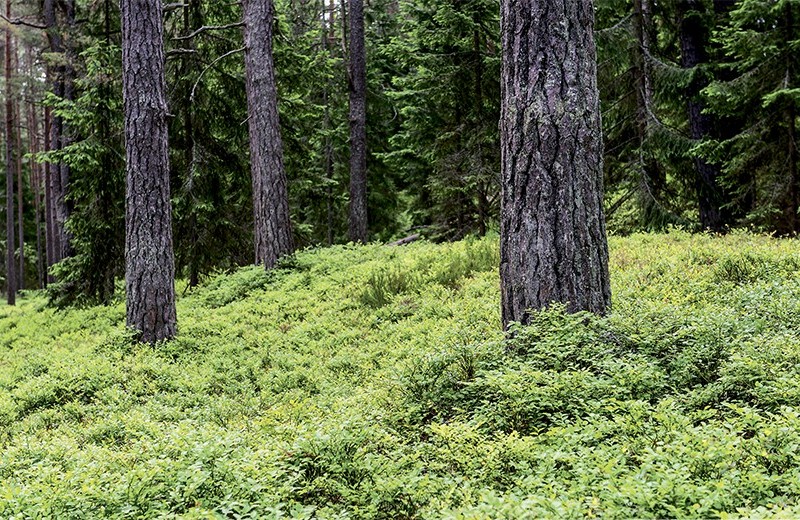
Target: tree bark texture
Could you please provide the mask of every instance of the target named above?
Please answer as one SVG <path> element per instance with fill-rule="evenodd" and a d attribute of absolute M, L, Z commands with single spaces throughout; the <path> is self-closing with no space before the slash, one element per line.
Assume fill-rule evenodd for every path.
<path fill-rule="evenodd" d="M 14 158 L 15 154 L 14 145 L 14 107 L 13 98 L 7 91 L 5 109 L 6 181 L 6 274 L 7 304 L 15 305 L 16 292 L 17 288 L 14 248 L 15 241 L 14 236 L 14 167 L 15 163 Z M 5 48 L 5 83 L 8 90 L 12 80 L 12 39 L 10 27 L 6 29 Z M 11 18 L 11 0 L 6 0 L 6 18 Z"/>
<path fill-rule="evenodd" d="M 593 33 L 594 18 L 592 0 L 503 0 L 501 4 L 501 24 L 503 44 L 501 138 L 502 168 L 501 261 L 502 320 L 505 328 L 512 322 L 528 323 L 530 309 L 541 309 L 555 302 L 563 302 L 569 312 L 585 310 L 601 314 L 609 308 L 611 299 L 608 270 L 608 252 L 602 201 L 602 138 L 596 72 L 596 55 Z"/>
<path fill-rule="evenodd" d="M 162 6 L 160 0 L 121 0 L 123 39 L 123 82 L 127 171 L 126 178 L 126 265 L 127 325 L 141 333 L 141 341 L 151 343 L 173 337 L 176 332 L 176 317 L 168 152 L 167 109 L 165 90 Z"/>
<path fill-rule="evenodd" d="M 255 231 L 255 263 L 270 268 L 276 265 L 279 258 L 292 253 L 294 248 L 289 211 L 287 180 L 284 167 L 277 98 L 274 63 L 272 52 L 272 35 L 274 16 L 274 6 L 271 0 L 244 0 L 244 20 L 246 83 L 249 123 L 251 172 L 252 178 Z"/>
<path fill-rule="evenodd" d="M 699 217 L 702 228 L 718 232 L 723 231 L 730 222 L 730 212 L 723 208 L 726 202 L 726 197 L 719 183 L 721 172 L 719 165 L 710 163 L 701 157 L 695 157 L 696 181 L 695 183 L 699 208 Z M 708 41 L 708 31 L 703 20 L 705 14 L 703 4 L 700 0 L 684 0 L 681 11 L 680 37 L 682 66 L 687 69 L 694 69 L 708 62 L 709 58 L 707 49 Z M 701 92 L 710 82 L 703 74 L 696 74 L 687 89 L 688 109 L 691 137 L 698 141 L 712 137 L 715 130 L 715 124 L 713 116 L 704 112 L 705 104 L 700 97 Z"/>
<path fill-rule="evenodd" d="M 366 60 L 363 0 L 350 0 L 349 79 L 350 100 L 349 105 L 350 133 L 350 197 L 349 220 L 349 237 L 351 241 L 365 243 L 368 237 L 367 190 L 366 121 Z"/>

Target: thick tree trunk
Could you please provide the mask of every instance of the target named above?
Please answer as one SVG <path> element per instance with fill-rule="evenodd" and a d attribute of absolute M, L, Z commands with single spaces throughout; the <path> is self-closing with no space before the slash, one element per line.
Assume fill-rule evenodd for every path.
<path fill-rule="evenodd" d="M 272 35 L 274 11 L 272 0 L 244 0 L 246 88 L 248 105 L 251 171 L 252 179 L 255 228 L 255 263 L 271 269 L 280 257 L 293 253 L 293 240 L 291 228 L 286 174 L 284 169 L 282 143 L 280 131 L 274 64 L 272 53 Z"/>
<path fill-rule="evenodd" d="M 608 253 L 602 199 L 602 141 L 596 73 L 596 56 L 593 36 L 594 12 L 591 0 L 501 0 L 501 26 L 503 42 L 501 140 L 502 166 L 501 260 L 502 320 L 505 327 L 511 322 L 528 323 L 530 309 L 541 309 L 555 302 L 564 302 L 569 312 L 586 310 L 602 314 L 609 308 L 611 299 L 608 271 Z"/>
<path fill-rule="evenodd" d="M 141 341 L 151 343 L 173 337 L 176 332 L 176 318 L 168 151 L 166 91 L 164 73 L 164 61 L 162 7 L 160 0 L 126 0 L 121 3 L 122 25 L 123 82 L 127 171 L 126 178 L 126 261 L 127 325 L 141 333 Z"/>
<path fill-rule="evenodd" d="M 702 228 L 718 232 L 724 231 L 730 223 L 730 212 L 723 207 L 727 201 L 724 192 L 719 183 L 721 172 L 719 165 L 710 163 L 701 157 L 695 157 L 696 177 L 696 188 L 699 207 L 699 217 Z M 681 11 L 680 41 L 681 45 L 682 67 L 692 69 L 707 63 L 709 58 L 707 49 L 708 41 L 708 30 L 703 23 L 704 9 L 701 0 L 684 0 Z M 701 91 L 708 85 L 709 80 L 701 74 L 696 74 L 687 91 L 689 120 L 692 140 L 701 140 L 713 137 L 715 126 L 713 116 L 704 113 L 705 105 L 700 96 Z"/>
<path fill-rule="evenodd" d="M 16 279 L 16 267 L 14 251 L 14 167 L 15 163 L 14 158 L 15 154 L 14 145 L 14 108 L 13 97 L 6 92 L 5 114 L 6 162 L 6 271 L 7 302 L 10 306 L 15 304 L 17 286 Z M 6 31 L 5 46 L 5 82 L 7 91 L 12 81 L 12 40 L 10 26 Z M 11 19 L 11 0 L 6 0 L 6 17 Z"/>
<path fill-rule="evenodd" d="M 368 219 L 367 210 L 367 168 L 366 145 L 366 60 L 363 0 L 350 0 L 350 49 L 349 63 L 350 71 L 349 78 L 350 100 L 350 190 L 349 229 L 350 241 L 366 243 L 368 237 L 367 232 Z"/>

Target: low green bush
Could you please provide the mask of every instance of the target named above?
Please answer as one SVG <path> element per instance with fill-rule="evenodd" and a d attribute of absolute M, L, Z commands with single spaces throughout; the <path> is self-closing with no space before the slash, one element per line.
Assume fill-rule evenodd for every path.
<path fill-rule="evenodd" d="M 154 346 L 137 344 L 124 328 L 124 305 L 52 310 L 41 293 L 25 293 L 16 308 L 0 307 L 0 518 L 46 518 L 343 518 L 792 518 L 800 514 L 800 298 L 796 242 L 738 232 L 719 238 L 673 231 L 663 234 L 610 238 L 613 308 L 607 317 L 566 313 L 559 305 L 533 314 L 530 327 L 515 326 L 509 339 L 500 331 L 497 237 L 438 245 L 423 242 L 401 247 L 347 245 L 300 252 L 270 272 L 254 267 L 215 277 L 178 299 L 179 335 L 175 340 Z"/>

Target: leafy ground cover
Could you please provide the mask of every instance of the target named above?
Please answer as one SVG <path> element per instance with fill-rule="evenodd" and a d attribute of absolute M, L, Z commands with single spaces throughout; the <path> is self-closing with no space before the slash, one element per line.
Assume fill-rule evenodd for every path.
<path fill-rule="evenodd" d="M 613 311 L 607 318 L 564 314 L 559 307 L 537 314 L 533 324 L 506 341 L 499 331 L 496 237 L 444 245 L 421 243 L 402 248 L 345 246 L 302 252 L 270 274 L 254 267 L 218 277 L 179 299 L 180 338 L 154 347 L 135 344 L 123 327 L 124 305 L 57 311 L 46 307 L 42 295 L 27 293 L 17 308 L 0 307 L 0 517 L 5 518 L 710 518 L 788 518 L 800 516 L 800 258 L 797 242 L 741 233 L 721 238 L 674 233 L 611 239 Z"/>

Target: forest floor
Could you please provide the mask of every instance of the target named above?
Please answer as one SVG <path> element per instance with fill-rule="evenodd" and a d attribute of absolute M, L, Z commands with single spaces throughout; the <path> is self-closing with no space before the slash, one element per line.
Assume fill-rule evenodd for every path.
<path fill-rule="evenodd" d="M 178 300 L 179 338 L 154 347 L 135 344 L 124 328 L 124 304 L 60 311 L 47 308 L 44 295 L 27 292 L 16 308 L 0 307 L 0 517 L 5 518 L 673 518 L 787 518 L 800 516 L 800 252 L 799 243 L 740 232 L 721 238 L 677 233 L 610 238 L 613 310 L 606 319 L 546 310 L 508 342 L 500 331 L 497 237 L 443 245 L 419 243 L 404 247 L 344 246 L 302 252 L 270 274 L 255 267 L 216 277 Z"/>

